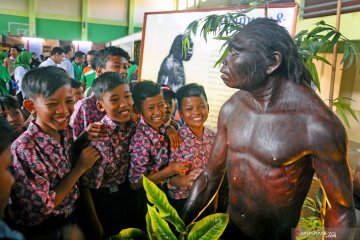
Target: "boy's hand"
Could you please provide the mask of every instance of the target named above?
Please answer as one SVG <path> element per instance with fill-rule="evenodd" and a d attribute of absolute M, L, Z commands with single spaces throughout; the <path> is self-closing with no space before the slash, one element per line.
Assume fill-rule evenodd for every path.
<path fill-rule="evenodd" d="M 183 163 L 181 162 L 170 162 L 172 163 L 168 163 L 170 164 L 167 166 L 171 168 L 171 172 L 174 174 L 181 174 L 179 173 L 183 171 Z"/>
<path fill-rule="evenodd" d="M 192 187 L 194 181 L 198 178 L 201 173 L 202 173 L 203 169 L 197 168 L 198 169 L 193 169 L 187 176 L 187 184 L 185 184 L 189 187 Z"/>
<path fill-rule="evenodd" d="M 87 132 L 87 139 L 91 141 L 92 140 L 96 140 L 107 136 L 107 132 L 105 128 L 103 123 L 99 122 L 94 122 L 96 123 L 90 123 L 86 129 L 85 131 Z"/>
<path fill-rule="evenodd" d="M 168 138 L 170 141 L 170 145 L 172 149 L 177 149 L 180 145 L 181 141 L 180 137 L 178 133 L 173 126 L 168 126 L 165 133 Z"/>
<path fill-rule="evenodd" d="M 100 154 L 99 153 L 95 148 L 91 146 L 86 146 L 82 151 L 80 155 L 79 160 L 76 165 L 76 166 L 80 168 L 81 171 L 85 172 L 90 168 L 91 168 L 96 161 L 100 158 Z"/>
<path fill-rule="evenodd" d="M 189 173 L 192 166 L 192 162 L 190 161 L 186 161 L 182 163 L 182 169 L 180 173 L 181 176 L 184 176 L 188 174 Z"/>

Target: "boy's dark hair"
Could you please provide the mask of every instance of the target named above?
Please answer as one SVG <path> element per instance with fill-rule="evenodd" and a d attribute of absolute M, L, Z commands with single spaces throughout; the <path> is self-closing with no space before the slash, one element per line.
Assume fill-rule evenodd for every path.
<path fill-rule="evenodd" d="M 161 89 L 160 85 L 155 82 L 147 80 L 143 80 L 139 82 L 133 87 L 132 95 L 133 94 L 134 105 L 138 111 L 142 112 L 142 105 L 145 99 L 149 97 L 153 97 L 161 93 Z"/>
<path fill-rule="evenodd" d="M 87 55 L 94 55 L 98 52 L 95 50 L 91 50 L 87 52 Z"/>
<path fill-rule="evenodd" d="M 82 83 L 79 81 L 72 79 L 71 80 L 71 87 L 77 89 L 81 87 L 82 87 Z"/>
<path fill-rule="evenodd" d="M 15 97 L 11 96 L 0 96 L 0 110 L 1 108 L 4 112 L 5 109 L 21 109 L 21 107 L 19 103 Z"/>
<path fill-rule="evenodd" d="M 75 51 L 74 58 L 80 58 L 85 56 L 85 53 L 81 51 L 77 51 L 76 53 Z"/>
<path fill-rule="evenodd" d="M 196 83 L 189 83 L 191 84 L 187 84 L 179 88 L 177 92 L 176 93 L 179 109 L 181 110 L 182 104 L 182 99 L 186 97 L 200 96 L 203 95 L 207 103 L 207 97 L 205 92 L 204 87 Z"/>
<path fill-rule="evenodd" d="M 64 53 L 64 49 L 60 47 L 54 47 L 51 51 L 50 55 L 52 56 L 56 54 L 62 55 L 60 54 Z"/>
<path fill-rule="evenodd" d="M 170 99 L 175 99 L 176 101 L 176 95 L 175 93 L 170 86 L 163 84 L 161 84 L 161 89 L 163 93 L 163 95 L 165 100 Z"/>
<path fill-rule="evenodd" d="M 71 85 L 71 81 L 64 69 L 54 66 L 48 66 L 46 67 L 38 68 L 31 70 L 25 74 L 21 87 L 25 95 L 30 98 L 34 98 L 39 95 L 44 96 L 42 97 L 47 98 L 51 95 L 58 89 L 63 86 L 68 84 Z"/>
<path fill-rule="evenodd" d="M 13 141 L 15 136 L 14 131 L 14 130 L 11 125 L 7 122 L 7 120 L 2 117 L 0 117 L 0 134 L 1 138 L 0 145 L 0 153 L 1 153 L 7 149 L 11 144 Z"/>
<path fill-rule="evenodd" d="M 63 47 L 64 53 L 66 54 L 70 52 L 72 52 L 72 47 L 69 45 L 67 45 Z"/>
<path fill-rule="evenodd" d="M 104 93 L 110 91 L 120 85 L 124 84 L 128 84 L 128 82 L 117 73 L 113 72 L 106 72 L 102 74 L 99 77 L 94 80 L 95 84 L 93 84 L 93 93 L 96 95 L 97 99 L 101 100 Z"/>
<path fill-rule="evenodd" d="M 128 53 L 123 49 L 118 47 L 112 46 L 106 48 L 101 50 L 96 54 L 95 55 L 94 60 L 92 64 L 92 68 L 95 69 L 97 68 L 95 67 L 105 68 L 109 56 L 119 56 L 123 57 L 129 61 L 130 57 Z"/>

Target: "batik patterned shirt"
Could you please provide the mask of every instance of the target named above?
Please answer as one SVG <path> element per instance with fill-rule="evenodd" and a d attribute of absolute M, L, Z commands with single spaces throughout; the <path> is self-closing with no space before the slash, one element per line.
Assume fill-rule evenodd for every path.
<path fill-rule="evenodd" d="M 73 144 L 72 131 L 70 127 L 65 130 L 60 132 L 62 138 L 61 143 L 56 140 L 48 134 L 42 131 L 39 126 L 32 121 L 27 129 L 19 138 L 15 140 L 11 147 L 13 158 L 11 169 L 14 175 L 15 179 L 10 198 L 9 208 L 11 216 L 16 223 L 24 225 L 38 225 L 50 216 L 54 216 L 71 213 L 75 208 L 75 203 L 79 196 L 78 186 L 76 184 L 64 199 L 61 204 L 55 207 L 55 203 L 56 193 L 54 189 L 66 176 L 71 170 L 71 156 Z"/>
<path fill-rule="evenodd" d="M 190 171 L 194 169 L 198 168 L 205 169 L 206 165 L 209 158 L 213 142 L 214 142 L 215 134 L 213 131 L 205 127 L 203 133 L 203 139 L 201 140 L 197 138 L 185 123 L 178 131 L 179 135 L 181 139 L 181 144 L 179 148 L 174 152 L 170 153 L 170 162 L 191 162 L 191 166 Z M 188 198 L 190 194 L 191 188 L 189 187 L 181 187 L 183 188 L 176 187 L 168 183 L 168 192 L 170 197 L 174 199 L 181 199 Z"/>
<path fill-rule="evenodd" d="M 130 120 L 124 127 L 114 122 L 106 115 L 101 121 L 104 125 L 105 129 L 107 130 L 108 136 L 92 142 L 90 144 L 96 148 L 100 153 L 101 157 L 83 177 L 84 184 L 89 186 L 90 188 L 97 189 L 100 187 L 110 187 L 121 184 L 125 181 L 130 161 L 129 150 L 129 146 L 131 135 L 134 133 L 136 125 Z"/>
<path fill-rule="evenodd" d="M 70 125 L 73 129 L 74 140 L 75 139 L 84 131 L 90 123 L 98 122 L 99 121 L 105 116 L 105 112 L 102 112 L 97 109 L 96 105 L 97 99 L 95 95 L 94 94 L 89 97 L 83 99 L 77 102 L 74 107 L 74 111 L 71 116 L 70 121 Z"/>
<path fill-rule="evenodd" d="M 146 123 L 142 117 L 141 117 L 136 130 L 134 134 L 131 139 L 130 148 L 130 154 L 131 162 L 130 160 L 129 181 L 132 183 L 138 183 L 142 178 L 142 174 L 146 175 L 151 174 L 157 172 L 161 170 L 168 165 L 168 143 L 164 136 L 165 131 L 165 127 L 163 125 L 160 129 L 160 133 L 157 132 Z"/>

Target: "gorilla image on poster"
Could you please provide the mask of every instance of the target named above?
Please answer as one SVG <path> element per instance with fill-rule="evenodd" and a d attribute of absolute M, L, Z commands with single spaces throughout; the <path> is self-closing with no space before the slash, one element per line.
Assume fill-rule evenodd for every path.
<path fill-rule="evenodd" d="M 182 45 L 183 35 L 181 34 L 176 36 L 174 40 L 168 55 L 163 61 L 160 67 L 159 73 L 158 74 L 157 83 L 167 85 L 171 87 L 175 93 L 181 86 L 185 85 L 186 79 L 184 70 L 183 61 L 188 61 L 191 59 L 193 52 L 193 42 L 190 38 L 190 46 L 184 54 L 182 50 Z"/>

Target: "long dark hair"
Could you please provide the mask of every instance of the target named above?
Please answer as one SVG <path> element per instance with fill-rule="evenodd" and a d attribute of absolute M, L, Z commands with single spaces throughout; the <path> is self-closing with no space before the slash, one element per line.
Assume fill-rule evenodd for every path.
<path fill-rule="evenodd" d="M 310 84 L 311 78 L 305 76 L 303 64 L 298 53 L 298 49 L 293 40 L 285 28 L 277 24 L 276 20 L 262 18 L 258 18 L 243 27 L 229 42 L 229 47 L 236 50 L 240 50 L 240 44 L 246 42 L 247 45 L 252 47 L 255 52 L 254 57 L 251 61 L 258 66 L 261 65 L 266 68 L 275 61 L 273 54 L 276 51 L 282 55 L 282 63 L 276 71 L 277 74 L 280 74 L 290 81 L 301 84 Z"/>

